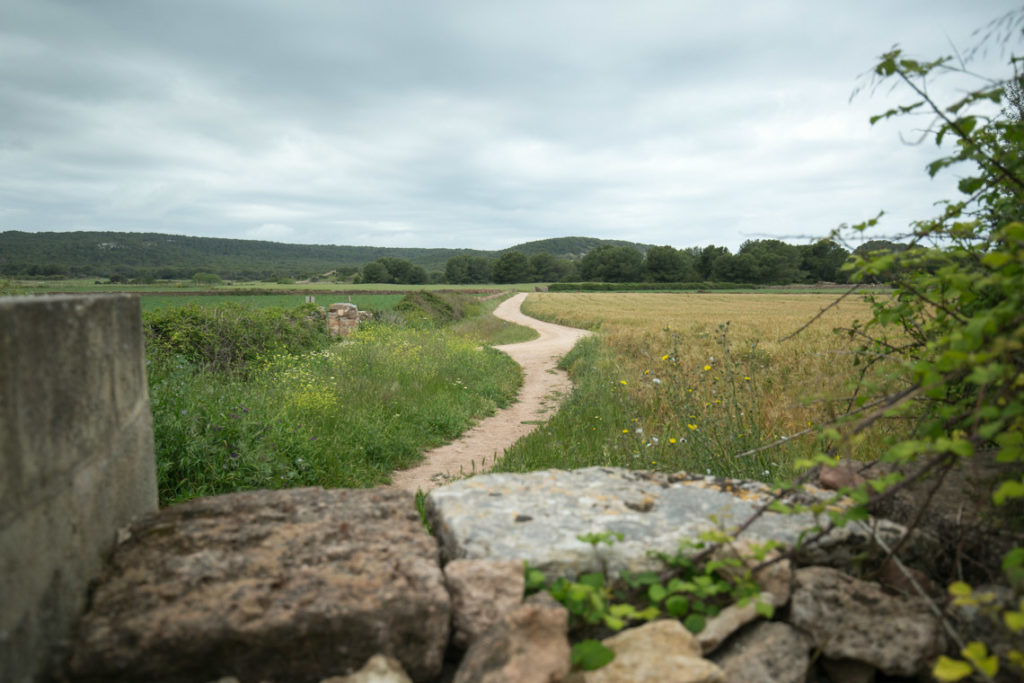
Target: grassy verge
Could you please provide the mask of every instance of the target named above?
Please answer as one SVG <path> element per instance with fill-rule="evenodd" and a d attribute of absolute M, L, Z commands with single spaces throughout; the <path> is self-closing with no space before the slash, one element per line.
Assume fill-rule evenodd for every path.
<path fill-rule="evenodd" d="M 853 301 L 827 313 L 820 322 L 791 340 L 781 341 L 833 299 L 808 295 L 568 294 L 532 294 L 526 310 L 536 317 L 570 325 L 601 330 L 601 335 L 583 340 L 563 362 L 577 386 L 551 422 L 511 447 L 495 469 L 501 471 L 526 471 L 548 468 L 573 468 L 595 465 L 691 472 L 772 480 L 789 476 L 794 458 L 807 456 L 815 447 L 812 437 L 787 439 L 834 415 L 842 406 L 824 397 L 839 396 L 854 373 L 843 337 L 831 331 L 865 312 L 862 303 Z M 735 456 L 782 439 L 785 443 L 760 453 L 741 457 Z M 857 447 L 869 453 L 873 442 L 868 435 Z"/>
<path fill-rule="evenodd" d="M 506 356 L 449 327 L 409 325 L 401 321 L 368 323 L 340 344 L 301 343 L 280 337 L 280 328 L 266 324 L 275 314 L 241 307 L 190 308 L 149 314 L 149 372 L 161 505 L 200 496 L 248 489 L 317 485 L 331 487 L 367 487 L 389 482 L 392 470 L 413 465 L 427 448 L 451 441 L 479 419 L 514 400 L 522 378 L 519 367 Z"/>

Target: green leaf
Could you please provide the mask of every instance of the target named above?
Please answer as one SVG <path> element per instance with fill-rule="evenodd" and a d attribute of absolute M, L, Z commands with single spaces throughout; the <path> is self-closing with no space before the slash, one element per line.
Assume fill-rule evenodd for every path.
<path fill-rule="evenodd" d="M 660 584 L 652 584 L 648 590 L 648 597 L 651 602 L 656 604 L 659 603 L 667 597 L 668 591 L 665 587 Z"/>
<path fill-rule="evenodd" d="M 1024 481 L 1013 480 L 1009 480 L 1001 483 L 997 489 L 993 494 L 993 501 L 996 506 L 1003 505 L 1009 499 L 1014 499 L 1024 497 Z"/>
<path fill-rule="evenodd" d="M 971 595 L 973 591 L 972 587 L 967 583 L 960 581 L 956 581 L 949 585 L 947 590 L 951 596 L 958 597 L 967 597 Z"/>
<path fill-rule="evenodd" d="M 1008 629 L 1016 633 L 1024 630 L 1024 612 L 1018 611 L 1008 611 L 1003 613 L 1003 620 Z"/>
<path fill-rule="evenodd" d="M 969 195 L 973 194 L 984 185 L 985 181 L 981 178 L 977 177 L 968 177 L 959 181 L 958 188 L 962 193 Z"/>
<path fill-rule="evenodd" d="M 768 602 L 760 602 L 755 603 L 755 609 L 758 614 L 764 618 L 769 620 L 773 618 L 775 610 L 774 606 Z"/>
<path fill-rule="evenodd" d="M 932 674 L 935 679 L 944 683 L 949 683 L 958 681 L 972 674 L 973 670 L 972 666 L 968 663 L 964 661 L 950 658 L 944 655 L 940 655 L 932 670 Z"/>
<path fill-rule="evenodd" d="M 578 583 L 597 589 L 600 589 L 604 587 L 605 579 L 604 574 L 597 572 L 593 572 L 591 573 L 585 573 L 579 576 L 577 580 Z"/>
<path fill-rule="evenodd" d="M 571 652 L 571 660 L 573 667 L 585 671 L 592 671 L 600 668 L 611 662 L 615 657 L 615 652 L 598 641 L 593 639 L 586 639 L 574 645 Z"/>
<path fill-rule="evenodd" d="M 704 616 L 700 614 L 692 613 L 683 620 L 683 625 L 692 633 L 696 634 L 703 630 L 706 624 L 706 620 Z"/>
<path fill-rule="evenodd" d="M 673 595 L 666 600 L 665 605 L 667 612 L 672 616 L 678 618 L 685 616 L 689 610 L 689 602 L 685 597 L 678 595 Z"/>
<path fill-rule="evenodd" d="M 989 677 L 994 677 L 998 671 L 998 659 L 997 655 L 989 655 L 987 647 L 984 643 L 977 641 L 973 641 L 961 650 L 961 655 L 965 657 L 976 669 Z"/>

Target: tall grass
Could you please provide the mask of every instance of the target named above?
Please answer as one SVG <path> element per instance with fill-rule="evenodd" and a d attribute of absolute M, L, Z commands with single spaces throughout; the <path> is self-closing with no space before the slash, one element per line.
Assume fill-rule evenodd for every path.
<path fill-rule="evenodd" d="M 331 487 L 367 487 L 390 482 L 391 471 L 415 464 L 424 450 L 453 439 L 478 419 L 513 401 L 521 380 L 519 367 L 506 356 L 446 329 L 368 323 L 341 344 L 297 354 L 282 348 L 248 361 L 241 371 L 217 370 L 158 344 L 150 346 L 149 371 L 161 503 L 168 504 L 198 496 L 247 489 L 316 485 Z"/>
<path fill-rule="evenodd" d="M 683 470 L 729 476 L 772 480 L 789 476 L 794 458 L 809 455 L 816 447 L 812 434 L 802 438 L 794 436 L 828 419 L 844 405 L 825 399 L 842 395 L 855 372 L 845 338 L 832 330 L 868 313 L 865 304 L 853 300 L 829 311 L 813 326 L 788 341 L 781 341 L 832 301 L 830 296 L 758 294 L 548 294 L 532 294 L 526 305 L 530 315 L 566 324 L 599 329 L 601 335 L 583 340 L 563 362 L 577 385 L 557 416 L 546 425 L 513 446 L 497 464 L 496 470 L 511 471 L 603 465 L 671 471 Z M 781 440 L 780 446 L 741 457 L 735 456 Z M 871 439 L 861 442 L 861 449 L 871 449 Z"/>

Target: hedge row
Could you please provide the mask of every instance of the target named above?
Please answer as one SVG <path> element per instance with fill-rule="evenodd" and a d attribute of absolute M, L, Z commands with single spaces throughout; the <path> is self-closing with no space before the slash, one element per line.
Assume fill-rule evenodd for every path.
<path fill-rule="evenodd" d="M 735 289 L 759 289 L 759 285 L 746 283 L 710 282 L 662 283 L 654 282 L 628 283 L 583 282 L 581 283 L 553 283 L 548 287 L 548 291 L 555 292 L 586 291 L 696 291 Z"/>

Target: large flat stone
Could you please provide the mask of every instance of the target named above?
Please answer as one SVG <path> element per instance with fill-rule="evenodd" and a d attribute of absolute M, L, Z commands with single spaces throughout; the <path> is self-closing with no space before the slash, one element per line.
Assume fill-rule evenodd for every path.
<path fill-rule="evenodd" d="M 574 471 L 551 470 L 522 474 L 488 474 L 462 480 L 431 491 L 426 500 L 426 510 L 445 558 L 523 559 L 552 576 L 573 576 L 590 571 L 650 570 L 661 567 L 660 561 L 647 555 L 651 550 L 675 554 L 682 539 L 697 540 L 700 534 L 718 525 L 737 526 L 754 513 L 760 504 L 772 497 L 770 487 L 761 483 L 688 475 L 593 467 Z M 801 555 L 807 563 L 844 563 L 871 545 L 871 532 L 864 523 L 853 523 L 831 533 L 818 544 L 804 548 Z M 815 521 L 811 514 L 785 515 L 769 512 L 760 517 L 741 537 L 754 540 L 773 539 L 791 547 Z M 606 531 L 622 533 L 624 540 L 594 548 L 576 538 L 581 534 Z M 879 534 L 890 544 L 896 544 L 906 529 L 886 520 L 873 520 Z M 801 502 L 809 503 L 831 494 L 812 490 L 799 494 Z"/>
<path fill-rule="evenodd" d="M 396 490 L 328 490 L 312 488 L 241 493 L 198 500 L 166 509 L 130 527 L 129 537 L 116 548 L 113 560 L 93 596 L 91 608 L 81 622 L 72 663 L 72 675 L 78 680 L 198 681 L 233 675 L 243 680 L 313 681 L 358 670 L 375 653 L 395 657 L 414 681 L 430 680 L 440 672 L 449 634 L 450 604 L 439 563 L 437 543 L 422 528 L 411 494 Z"/>

